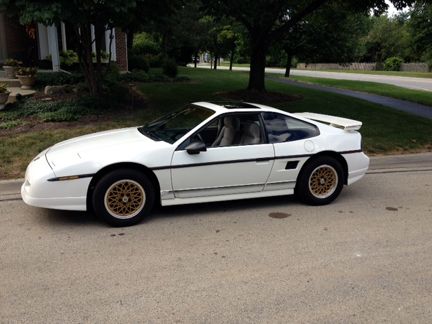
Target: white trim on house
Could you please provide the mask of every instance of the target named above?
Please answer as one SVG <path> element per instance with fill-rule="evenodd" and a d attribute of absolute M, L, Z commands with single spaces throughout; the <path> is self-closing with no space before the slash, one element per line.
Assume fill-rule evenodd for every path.
<path fill-rule="evenodd" d="M 44 59 L 46 59 L 49 55 L 49 48 L 48 41 L 47 28 L 45 25 L 38 23 L 38 27 L 37 25 L 38 31 L 38 50 L 39 58 L 43 60 Z"/>
<path fill-rule="evenodd" d="M 89 26 L 91 27 L 91 34 L 92 48 L 92 52 L 95 53 L 96 51 L 96 42 L 94 41 L 95 39 L 95 29 L 94 25 Z"/>
<path fill-rule="evenodd" d="M 111 47 L 111 61 L 116 61 L 116 41 L 115 32 L 115 28 L 113 28 L 113 37 Z M 109 46 L 110 42 L 110 38 L 111 30 L 109 29 L 105 31 L 105 37 L 106 51 L 109 55 L 110 50 Z"/>
<path fill-rule="evenodd" d="M 66 28 L 64 23 L 62 22 L 60 23 L 61 31 L 62 47 L 62 51 L 66 51 L 67 49 L 67 45 L 66 32 Z"/>
<path fill-rule="evenodd" d="M 52 65 L 53 71 L 59 71 L 60 69 L 60 60 L 58 42 L 58 33 L 56 25 L 52 25 L 47 27 L 48 42 L 49 48 L 49 52 L 51 56 Z"/>

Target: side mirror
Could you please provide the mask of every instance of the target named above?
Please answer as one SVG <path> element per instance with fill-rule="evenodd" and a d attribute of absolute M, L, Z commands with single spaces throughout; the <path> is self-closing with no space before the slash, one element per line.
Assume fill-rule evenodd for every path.
<path fill-rule="evenodd" d="M 190 144 L 185 148 L 188 153 L 192 155 L 197 154 L 198 154 L 207 150 L 206 147 L 205 143 L 201 142 L 194 142 Z"/>

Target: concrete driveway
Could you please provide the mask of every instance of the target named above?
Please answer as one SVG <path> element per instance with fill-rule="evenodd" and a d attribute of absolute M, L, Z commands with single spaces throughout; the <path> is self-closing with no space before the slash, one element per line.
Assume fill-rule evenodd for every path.
<path fill-rule="evenodd" d="M 432 78 L 423 78 L 405 77 L 381 75 L 361 74 L 354 73 L 334 72 L 316 71 L 291 69 L 291 74 L 293 75 L 323 78 L 337 79 L 352 80 L 373 82 L 389 84 L 410 89 L 429 91 L 432 91 Z M 285 73 L 285 69 L 279 68 L 266 68 L 266 73 L 283 74 Z M 249 71 L 249 67 L 233 67 L 233 70 L 238 71 Z M 200 65 L 199 67 L 208 69 L 209 65 Z M 226 70 L 229 68 L 225 66 L 221 66 L 217 68 Z"/>
<path fill-rule="evenodd" d="M 1 323 L 130 323 L 134 322 L 157 323 L 245 323 L 424 322 L 429 322 L 432 317 L 432 165 L 401 165 L 395 158 L 392 163 L 375 162 L 374 170 L 358 183 L 345 189 L 337 201 L 325 207 L 305 206 L 288 197 L 164 208 L 138 226 L 126 228 L 109 228 L 85 213 L 51 211 L 27 207 L 20 200 L 6 199 L 0 202 L 0 305 Z"/>

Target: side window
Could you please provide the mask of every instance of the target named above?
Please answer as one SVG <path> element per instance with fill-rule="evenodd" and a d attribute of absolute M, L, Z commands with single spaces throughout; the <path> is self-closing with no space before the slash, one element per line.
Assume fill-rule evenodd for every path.
<path fill-rule="evenodd" d="M 204 142 L 208 148 L 213 147 L 239 146 L 242 145 L 253 145 L 265 143 L 265 135 L 263 131 L 263 127 L 258 114 L 239 113 L 235 114 L 222 115 L 211 122 L 204 128 L 190 137 L 181 147 L 182 150 L 190 143 L 197 141 Z"/>
<path fill-rule="evenodd" d="M 268 133 L 268 138 L 270 143 L 277 143 L 293 141 L 299 140 L 312 137 L 319 135 L 319 131 L 316 126 L 299 120 L 291 117 L 276 113 L 263 113 L 263 117 L 266 129 Z"/>

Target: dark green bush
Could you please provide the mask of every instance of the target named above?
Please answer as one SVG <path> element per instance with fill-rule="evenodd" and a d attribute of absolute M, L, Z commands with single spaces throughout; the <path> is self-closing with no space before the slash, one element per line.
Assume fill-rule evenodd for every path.
<path fill-rule="evenodd" d="M 129 69 L 132 70 L 141 70 L 147 72 L 149 71 L 149 63 L 147 58 L 142 55 L 129 55 L 128 61 Z"/>
<path fill-rule="evenodd" d="M 39 72 L 37 75 L 37 86 L 42 87 L 44 87 L 48 85 L 57 85 L 76 84 L 84 81 L 82 74 L 74 73 L 75 74 L 70 74 L 62 72 Z"/>
<path fill-rule="evenodd" d="M 150 78 L 149 74 L 143 71 L 139 70 L 135 70 L 128 73 L 127 73 L 120 75 L 120 79 L 121 81 L 132 82 L 147 82 L 151 79 Z"/>
<path fill-rule="evenodd" d="M 145 57 L 145 58 L 148 62 L 150 67 L 153 68 L 158 68 L 162 67 L 163 63 L 163 56 L 160 54 L 156 55 L 148 54 L 147 54 L 143 56 Z"/>
<path fill-rule="evenodd" d="M 161 49 L 159 44 L 150 34 L 143 32 L 142 33 L 136 34 L 134 37 L 132 51 L 133 53 L 139 55 L 150 54 L 154 54 L 160 53 Z"/>
<path fill-rule="evenodd" d="M 402 63 L 404 62 L 402 58 L 398 57 L 390 57 L 386 59 L 384 63 L 384 70 L 389 71 L 400 71 Z"/>
<path fill-rule="evenodd" d="M 162 67 L 163 71 L 163 74 L 171 78 L 175 78 L 177 76 L 178 72 L 178 70 L 177 65 L 175 61 L 171 59 L 166 59 Z"/>

